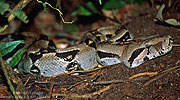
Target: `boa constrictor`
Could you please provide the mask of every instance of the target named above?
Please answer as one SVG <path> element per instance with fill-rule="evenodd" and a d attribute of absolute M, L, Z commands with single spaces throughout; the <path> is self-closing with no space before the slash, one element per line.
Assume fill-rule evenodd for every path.
<path fill-rule="evenodd" d="M 47 77 L 48 77 L 59 74 L 77 70 L 88 70 L 92 69 L 98 65 L 96 64 L 107 65 L 112 65 L 117 64 L 123 62 L 127 67 L 132 68 L 136 67 L 148 60 L 150 60 L 159 56 L 161 56 L 169 52 L 172 48 L 173 43 L 172 39 L 170 35 L 159 37 L 153 36 L 146 38 L 142 38 L 134 39 L 133 36 L 126 28 L 117 26 L 110 26 L 106 27 L 102 27 L 98 29 L 87 32 L 82 38 L 81 42 L 79 45 L 63 49 L 49 49 L 48 47 L 44 49 L 40 49 L 37 51 L 30 51 L 25 54 L 20 63 L 18 67 L 19 72 L 24 73 L 30 73 L 36 75 L 41 75 Z"/>

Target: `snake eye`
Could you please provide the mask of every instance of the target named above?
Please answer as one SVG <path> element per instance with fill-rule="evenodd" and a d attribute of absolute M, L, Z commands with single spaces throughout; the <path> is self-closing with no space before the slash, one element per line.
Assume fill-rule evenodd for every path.
<path fill-rule="evenodd" d="M 37 66 L 33 65 L 30 70 L 31 73 L 36 74 L 40 74 L 40 70 Z"/>

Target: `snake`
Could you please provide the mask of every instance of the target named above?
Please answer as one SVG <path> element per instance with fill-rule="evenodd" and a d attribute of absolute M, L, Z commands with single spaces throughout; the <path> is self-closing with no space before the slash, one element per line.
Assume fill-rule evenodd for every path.
<path fill-rule="evenodd" d="M 101 27 L 97 29 L 91 30 L 87 32 L 83 35 L 79 44 L 74 46 L 62 49 L 57 49 L 52 46 L 48 40 L 39 40 L 32 43 L 40 45 L 43 43 L 47 46 L 35 46 L 39 49 L 32 50 L 34 49 L 30 49 L 23 55 L 22 59 L 18 65 L 18 72 L 25 74 L 40 75 L 45 77 L 49 77 L 60 74 L 80 70 L 89 70 L 93 69 L 99 65 L 105 66 L 108 65 L 113 65 L 121 63 L 125 64 L 129 68 L 134 68 L 144 63 L 145 62 L 158 57 L 166 54 L 172 50 L 173 44 L 173 40 L 170 35 L 160 36 L 150 36 L 138 38 L 134 38 L 133 34 L 124 26 L 111 26 L 107 26 Z"/>

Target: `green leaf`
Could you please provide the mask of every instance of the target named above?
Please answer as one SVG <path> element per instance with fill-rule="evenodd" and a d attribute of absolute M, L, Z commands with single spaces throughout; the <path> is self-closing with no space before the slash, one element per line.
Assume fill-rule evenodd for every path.
<path fill-rule="evenodd" d="M 78 8 L 79 9 L 75 11 L 70 15 L 75 16 L 80 15 L 85 16 L 89 16 L 93 14 L 94 13 L 90 11 L 85 8 L 86 7 L 80 6 L 82 7 Z"/>
<path fill-rule="evenodd" d="M 140 5 L 145 1 L 143 0 L 109 0 L 104 4 L 103 9 L 108 10 L 113 10 L 111 9 L 119 10 L 127 4 L 133 4 L 138 3 Z"/>
<path fill-rule="evenodd" d="M 18 64 L 26 50 L 21 50 L 17 52 L 16 55 L 15 54 L 11 60 L 10 60 L 9 64 L 12 68 Z"/>
<path fill-rule="evenodd" d="M 136 0 L 134 1 L 140 5 L 142 5 L 145 0 Z"/>
<path fill-rule="evenodd" d="M 83 6 L 80 6 L 80 8 L 79 8 L 70 15 L 75 16 L 79 15 L 84 16 L 89 16 L 95 13 Z M 86 4 L 94 10 L 97 11 L 97 10 L 93 3 L 91 2 L 89 2 Z"/>
<path fill-rule="evenodd" d="M 12 12 L 14 15 L 25 23 L 28 23 L 27 16 L 26 15 L 22 10 L 18 9 L 16 11 Z"/>
<path fill-rule="evenodd" d="M 43 10 L 46 14 L 48 12 L 47 9 L 46 3 L 44 3 L 42 4 L 44 8 Z"/>
<path fill-rule="evenodd" d="M 135 4 L 135 0 L 126 0 L 126 4 Z"/>
<path fill-rule="evenodd" d="M 13 50 L 15 49 L 13 48 L 17 48 L 15 47 L 23 41 L 24 40 L 17 40 L 19 41 L 14 41 L 6 43 L 0 44 L 0 51 L 2 56 L 6 55 L 7 54 Z"/>
<path fill-rule="evenodd" d="M 109 10 L 114 9 L 119 10 L 127 4 L 122 0 L 110 0 L 108 1 L 104 4 L 103 9 Z"/>
<path fill-rule="evenodd" d="M 126 2 L 125 0 L 126 4 L 136 4 L 136 3 L 140 5 L 145 1 L 143 0 L 126 0 Z"/>
<path fill-rule="evenodd" d="M 0 33 L 4 31 L 8 26 L 9 25 L 5 25 L 1 27 L 0 25 Z"/>
<path fill-rule="evenodd" d="M 9 4 L 5 3 L 4 0 L 0 0 L 0 14 L 3 15 L 5 13 L 3 12 L 9 11 Z"/>
<path fill-rule="evenodd" d="M 166 20 L 165 21 L 165 22 L 171 25 L 178 26 L 180 25 L 180 21 L 179 23 L 176 19 L 168 19 Z"/>
<path fill-rule="evenodd" d="M 99 4 L 102 5 L 102 0 L 99 0 Z"/>
<path fill-rule="evenodd" d="M 79 31 L 78 27 L 74 24 L 63 24 L 63 31 L 70 33 L 79 33 Z"/>

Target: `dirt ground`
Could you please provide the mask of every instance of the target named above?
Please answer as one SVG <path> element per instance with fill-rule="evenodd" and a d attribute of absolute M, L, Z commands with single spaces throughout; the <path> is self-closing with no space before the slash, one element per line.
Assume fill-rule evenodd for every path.
<path fill-rule="evenodd" d="M 103 95 L 101 99 L 111 99 L 118 100 L 116 99 L 123 100 L 141 100 L 139 99 L 146 100 L 157 100 L 161 99 L 166 100 L 175 100 L 180 99 L 180 82 L 179 84 L 180 79 L 179 74 L 180 76 L 180 71 L 177 69 L 175 70 L 159 76 L 155 76 L 150 78 L 150 79 L 143 81 L 133 82 L 129 82 L 116 84 L 112 84 L 112 86 L 110 90 L 106 91 Z M 100 79 L 101 81 L 110 80 L 114 80 L 125 79 L 129 78 L 129 77 L 139 73 L 150 72 L 159 72 L 163 70 L 166 70 L 179 65 L 176 65 L 180 58 L 179 56 L 180 54 L 180 48 L 178 47 L 174 47 L 172 51 L 166 55 L 147 62 L 143 64 L 136 68 L 130 69 L 125 66 L 122 64 L 117 65 L 111 68 L 102 75 L 101 75 Z M 133 20 L 128 26 L 129 30 L 133 32 L 135 36 L 159 35 L 161 36 L 170 34 L 174 39 L 174 43 L 178 43 L 180 34 L 177 28 L 169 27 L 167 27 L 155 24 L 153 20 L 154 16 L 149 16 L 151 17 L 138 17 L 131 19 Z M 148 85 L 144 86 L 144 84 L 145 84 L 151 80 L 156 79 L 156 80 L 149 83 Z"/>
<path fill-rule="evenodd" d="M 74 100 L 133 100 L 180 100 L 180 72 L 179 68 L 180 64 L 178 63 L 180 60 L 180 46 L 174 46 L 172 51 L 165 55 L 152 60 L 148 61 L 141 65 L 137 67 L 132 69 L 127 67 L 123 64 L 118 64 L 116 65 L 103 67 L 103 68 L 84 75 L 64 75 L 58 76 L 54 78 L 47 78 L 37 77 L 29 75 L 18 75 L 22 78 L 23 84 L 24 82 L 26 88 L 25 90 L 27 95 L 36 100 L 47 98 L 45 99 L 51 99 Z M 154 23 L 154 19 L 156 16 L 157 10 L 153 9 L 145 4 L 140 7 L 142 8 L 140 12 L 142 15 L 131 17 L 127 27 L 134 35 L 136 39 L 136 37 L 156 35 L 160 36 L 167 35 L 172 35 L 174 42 L 174 44 L 178 44 L 180 36 L 180 31 L 178 27 L 169 26 L 165 26 L 161 24 Z M 140 75 L 138 76 L 133 76 L 136 78 L 130 79 L 133 75 Z M 177 16 L 173 16 L 173 18 L 180 18 Z M 3 82 L 0 86 L 4 86 Z M 11 94 L 7 92 L 8 96 Z"/>
<path fill-rule="evenodd" d="M 180 71 L 179 69 L 175 69 L 175 70 L 162 74 L 151 77 L 148 80 L 131 82 L 127 82 L 115 84 L 111 84 L 111 88 L 110 89 L 99 96 L 97 96 L 98 99 L 107 100 L 109 99 L 114 100 L 179 100 L 180 98 Z M 159 72 L 159 73 L 164 70 L 167 70 L 176 66 L 179 66 L 179 64 L 176 65 L 180 58 L 180 47 L 174 47 L 173 50 L 166 55 L 147 62 L 143 64 L 136 68 L 130 69 L 125 66 L 125 65 L 121 64 L 113 66 L 107 71 L 100 76 L 99 80 L 103 81 L 116 80 L 126 79 L 134 75 L 139 73 L 150 72 Z M 155 11 L 152 11 L 146 10 L 150 12 L 149 15 L 144 16 L 140 16 L 132 18 L 132 21 L 129 23 L 128 28 L 133 33 L 135 37 L 144 36 L 157 35 L 162 36 L 166 35 L 170 35 L 174 38 L 174 43 L 179 43 L 179 39 L 180 33 L 178 28 L 164 26 L 156 24 L 155 24 L 154 20 L 155 16 L 154 15 Z"/>

